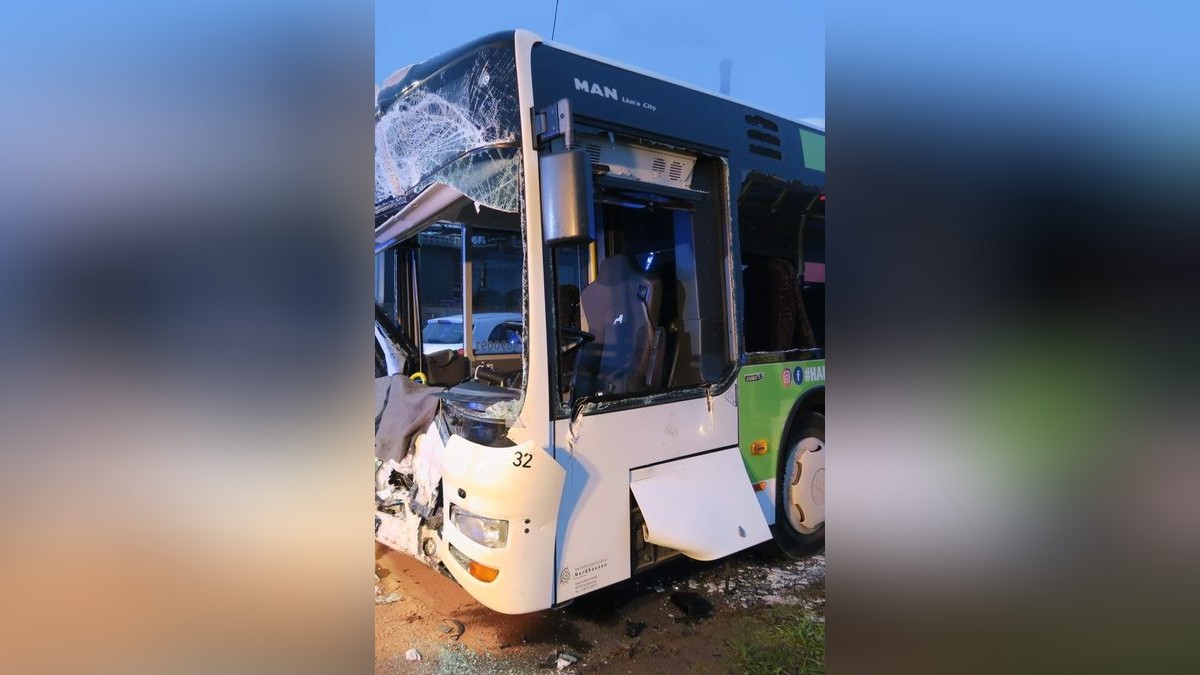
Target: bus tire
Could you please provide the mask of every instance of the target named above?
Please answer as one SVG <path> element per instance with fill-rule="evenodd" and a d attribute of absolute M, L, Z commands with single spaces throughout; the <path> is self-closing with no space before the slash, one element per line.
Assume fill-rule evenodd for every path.
<path fill-rule="evenodd" d="M 810 555 L 823 549 L 825 528 L 824 517 L 824 455 L 825 417 L 818 412 L 807 412 L 791 435 L 781 456 L 777 476 L 775 542 L 784 555 L 795 558 Z"/>

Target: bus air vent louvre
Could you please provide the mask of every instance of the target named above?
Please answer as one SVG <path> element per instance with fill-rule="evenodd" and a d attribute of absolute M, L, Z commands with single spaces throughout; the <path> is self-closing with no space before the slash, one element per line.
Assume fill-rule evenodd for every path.
<path fill-rule="evenodd" d="M 778 135 L 779 127 L 777 123 L 761 115 L 748 115 L 744 118 L 748 126 L 746 133 L 747 138 L 751 140 L 748 146 L 749 151 L 753 154 L 778 160 L 782 160 L 782 154 L 779 149 L 782 145 L 782 141 Z"/>
<path fill-rule="evenodd" d="M 617 141 L 591 136 L 581 140 L 590 161 L 608 167 L 608 173 L 614 176 L 666 186 L 690 189 L 693 172 L 697 157 L 676 151 Z"/>
<path fill-rule="evenodd" d="M 590 160 L 593 164 L 597 164 L 601 163 L 601 146 L 593 143 L 588 143 L 586 146 L 586 152 Z"/>
<path fill-rule="evenodd" d="M 762 128 L 774 133 L 778 133 L 779 129 L 778 124 L 763 116 L 759 115 L 748 115 L 744 117 L 746 122 L 749 126 Z"/>
<path fill-rule="evenodd" d="M 782 153 L 777 150 L 757 145 L 751 144 L 749 147 L 749 151 L 754 154 L 778 160 L 782 160 Z"/>

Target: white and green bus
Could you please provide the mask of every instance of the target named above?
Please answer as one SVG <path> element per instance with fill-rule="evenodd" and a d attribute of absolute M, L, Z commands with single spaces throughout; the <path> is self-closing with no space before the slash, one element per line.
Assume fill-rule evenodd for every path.
<path fill-rule="evenodd" d="M 518 31 L 493 34 L 398 72 L 382 84 L 376 95 L 376 376 L 412 376 L 404 391 L 438 391 L 437 412 L 412 443 L 378 462 L 376 540 L 444 570 L 484 605 L 504 613 L 525 613 L 562 604 L 678 555 L 709 561 L 773 539 L 784 552 L 798 556 L 824 545 L 824 131 Z"/>

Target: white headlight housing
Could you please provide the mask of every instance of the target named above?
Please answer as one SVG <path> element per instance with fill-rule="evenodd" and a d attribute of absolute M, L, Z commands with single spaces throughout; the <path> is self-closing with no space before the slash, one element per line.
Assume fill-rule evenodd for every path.
<path fill-rule="evenodd" d="M 450 518 L 455 527 L 473 541 L 489 548 L 501 548 L 506 546 L 508 533 L 508 521 L 483 517 L 462 509 L 454 504 L 450 505 Z"/>

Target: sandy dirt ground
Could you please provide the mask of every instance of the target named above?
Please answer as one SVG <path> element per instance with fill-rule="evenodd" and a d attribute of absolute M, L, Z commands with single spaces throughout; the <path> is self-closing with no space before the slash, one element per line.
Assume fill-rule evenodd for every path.
<path fill-rule="evenodd" d="M 795 562 L 753 550 L 707 564 L 680 558 L 628 581 L 584 596 L 566 608 L 518 616 L 500 615 L 478 604 L 452 580 L 406 556 L 376 545 L 377 600 L 375 626 L 376 673 L 552 673 L 730 672 L 730 638 L 758 622 L 769 620 L 764 609 L 776 605 L 798 605 L 823 621 L 825 565 L 823 554 Z M 691 592 L 713 604 L 711 615 L 698 619 L 687 616 L 671 596 Z M 417 662 L 406 660 L 406 651 L 416 649 L 422 659 Z M 560 669 L 558 658 L 578 659 Z M 379 603 L 390 594 L 394 601 Z"/>

